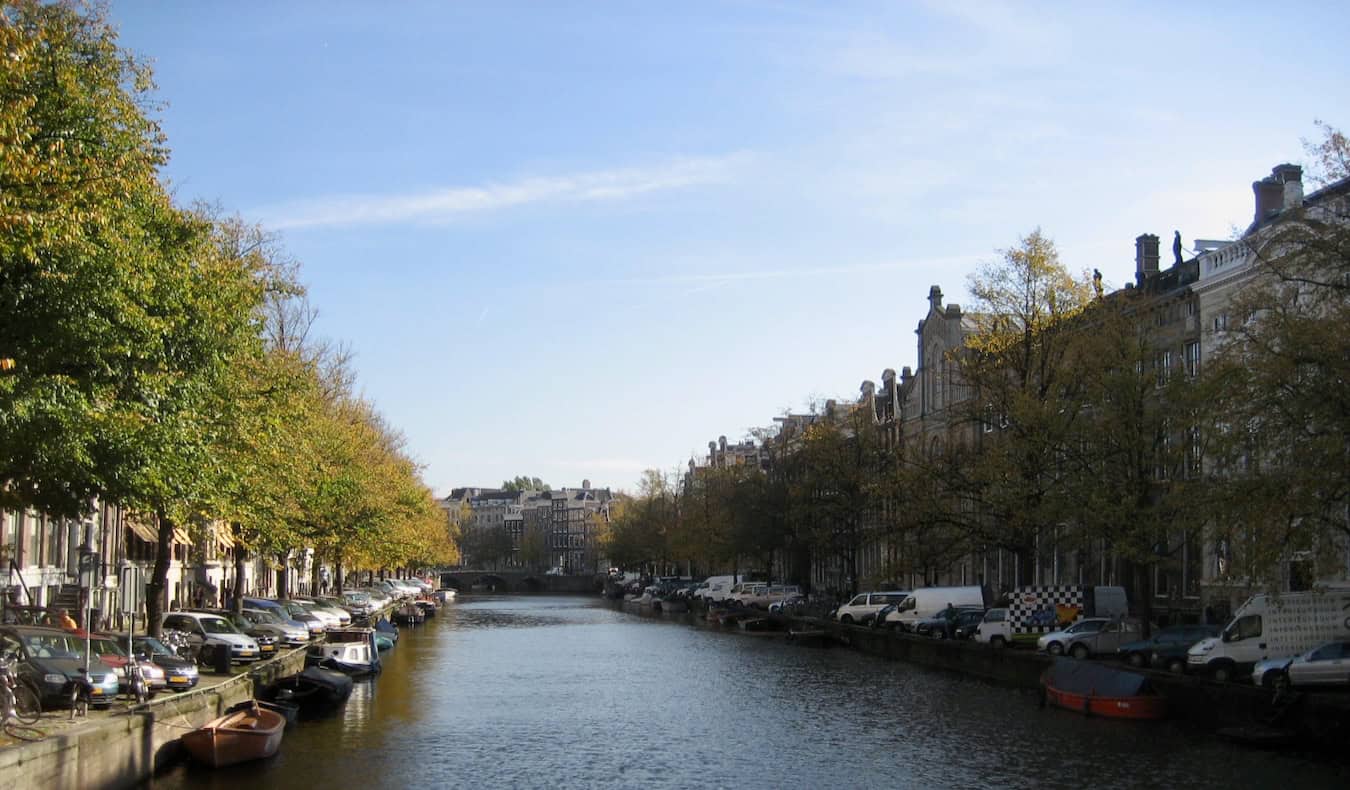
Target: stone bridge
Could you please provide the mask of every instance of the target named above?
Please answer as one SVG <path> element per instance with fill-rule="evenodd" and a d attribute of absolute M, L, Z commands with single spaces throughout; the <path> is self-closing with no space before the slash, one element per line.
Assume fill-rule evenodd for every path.
<path fill-rule="evenodd" d="M 446 570 L 438 573 L 441 586 L 455 589 L 461 592 L 530 593 L 591 593 L 601 591 L 601 583 L 596 575 L 552 575 L 516 570 Z"/>

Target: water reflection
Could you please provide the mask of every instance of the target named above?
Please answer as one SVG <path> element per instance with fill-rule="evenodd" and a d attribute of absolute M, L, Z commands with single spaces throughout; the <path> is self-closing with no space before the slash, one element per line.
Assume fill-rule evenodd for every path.
<path fill-rule="evenodd" d="M 816 650 L 614 611 L 592 599 L 494 597 L 462 600 L 424 627 L 405 630 L 380 679 L 358 684 L 343 714 L 289 731 L 275 760 L 216 774 L 180 766 L 156 787 L 320 786 L 653 787 L 1023 787 L 1066 786 L 1325 787 L 1342 785 L 1334 768 L 1283 756 L 1242 751 L 1179 725 L 1104 721 L 1037 707 L 1037 696 L 948 673 L 874 659 L 846 650 Z"/>

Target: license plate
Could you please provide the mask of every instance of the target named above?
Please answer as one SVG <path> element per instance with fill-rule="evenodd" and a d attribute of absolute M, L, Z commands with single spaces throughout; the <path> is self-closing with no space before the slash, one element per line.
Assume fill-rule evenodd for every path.
<path fill-rule="evenodd" d="M 253 651 L 247 650 L 242 650 L 238 653 L 242 656 L 249 656 L 253 655 Z"/>
<path fill-rule="evenodd" d="M 103 689 L 98 687 L 93 687 L 91 694 L 94 696 L 98 696 L 103 694 Z"/>
<path fill-rule="evenodd" d="M 186 676 L 170 676 L 169 682 L 174 683 L 186 683 L 187 681 Z"/>
<path fill-rule="evenodd" d="M 262 646 L 260 649 L 261 652 L 270 652 L 275 650 L 275 645 L 269 645 L 267 646 Z"/>

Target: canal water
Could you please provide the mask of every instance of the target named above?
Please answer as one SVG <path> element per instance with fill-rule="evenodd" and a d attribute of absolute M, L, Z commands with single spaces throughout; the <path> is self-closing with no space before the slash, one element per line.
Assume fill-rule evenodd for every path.
<path fill-rule="evenodd" d="M 379 680 L 359 683 L 344 711 L 327 720 L 303 722 L 286 733 L 279 755 L 269 761 L 214 771 L 183 763 L 152 784 L 159 788 L 304 788 L 309 789 L 495 787 L 514 788 L 918 788 L 1051 787 L 1326 788 L 1347 786 L 1339 768 L 1299 757 L 1237 748 L 1179 724 L 1105 721 L 1038 706 L 1036 694 L 838 649 L 807 649 L 775 638 L 716 631 L 615 611 L 596 598 L 503 596 L 466 598 L 423 627 L 406 630 Z"/>

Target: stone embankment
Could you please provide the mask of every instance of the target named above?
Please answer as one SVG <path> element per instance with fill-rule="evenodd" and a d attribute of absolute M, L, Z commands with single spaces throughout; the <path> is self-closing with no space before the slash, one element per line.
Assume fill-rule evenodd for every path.
<path fill-rule="evenodd" d="M 52 731 L 40 741 L 17 742 L 0 749 L 0 787 L 29 788 L 131 788 L 139 785 L 180 757 L 179 736 L 217 717 L 230 706 L 253 697 L 255 689 L 303 670 L 305 650 L 299 647 L 258 663 L 242 673 L 229 676 L 203 676 L 202 686 L 178 694 L 162 693 L 144 705 L 97 716 Z M 46 713 L 37 726 L 44 731 L 68 715 L 68 711 L 53 711 Z"/>
<path fill-rule="evenodd" d="M 1339 757 L 1350 739 L 1350 695 L 1331 693 L 1300 693 L 1279 702 L 1272 691 L 1239 683 L 1219 683 L 1209 679 L 1150 670 L 1142 670 L 1167 701 L 1169 715 L 1213 732 L 1228 728 L 1274 728 L 1297 735 L 1297 748 L 1313 749 Z M 1040 675 L 1055 659 L 1028 649 L 997 649 L 981 643 L 937 639 L 853 625 L 843 625 L 830 620 L 773 613 L 754 613 L 754 619 L 769 621 L 761 626 L 778 633 L 805 632 L 822 636 L 827 644 L 840 645 L 886 659 L 903 661 L 939 670 L 956 672 L 1008 686 L 1040 691 Z M 684 621 L 700 627 L 738 629 L 740 625 L 720 625 L 699 607 L 676 613 L 639 609 L 630 603 L 614 601 L 615 605 L 637 614 Z"/>

